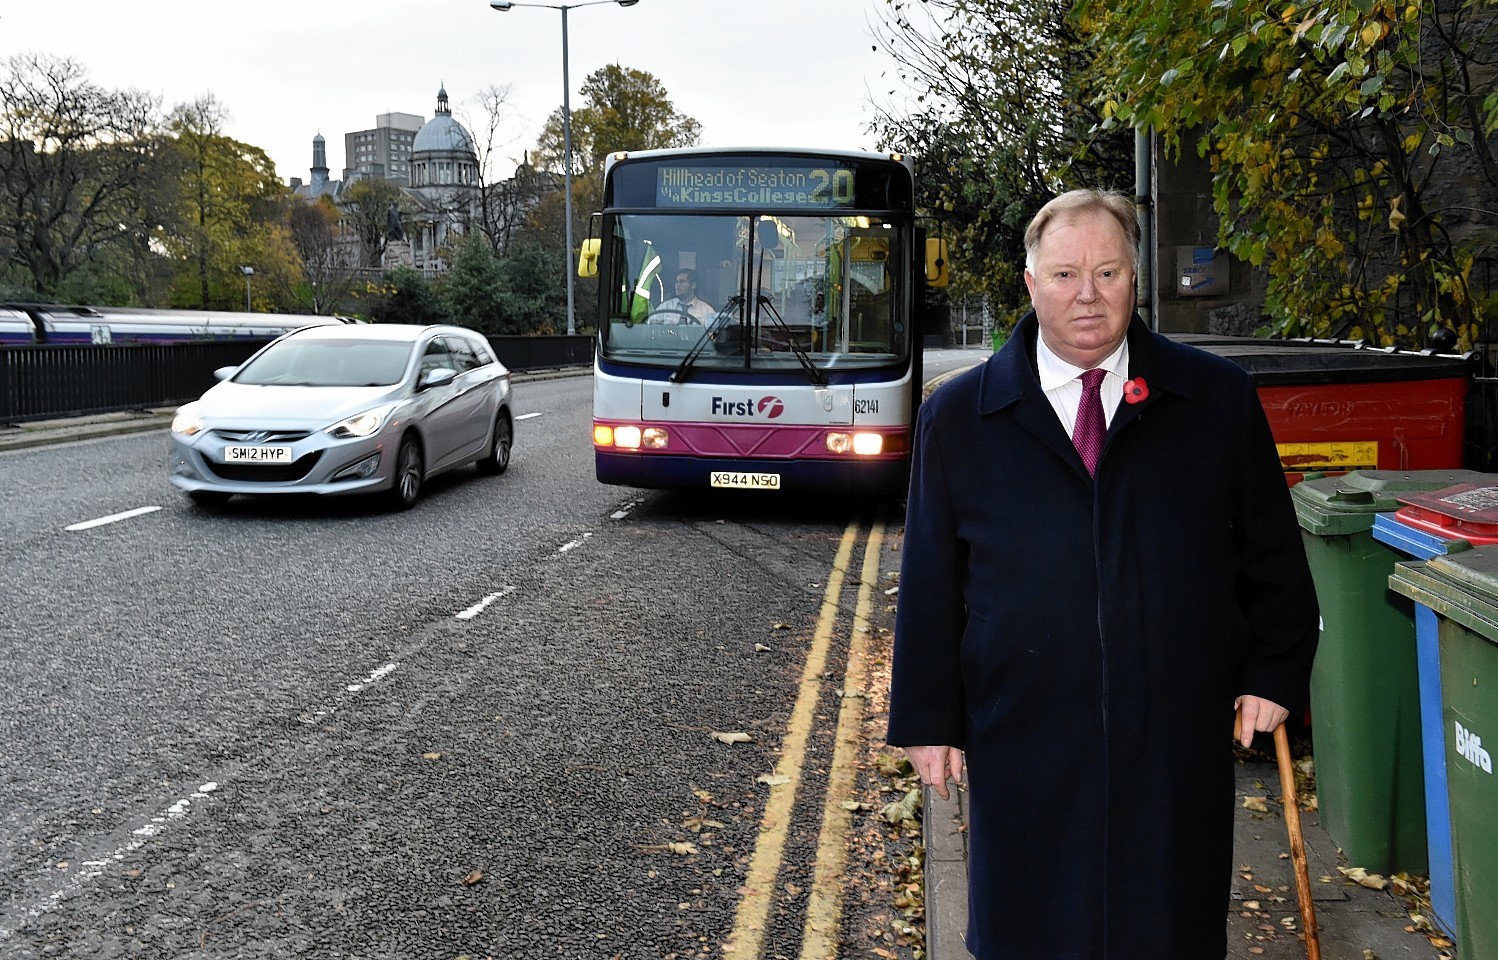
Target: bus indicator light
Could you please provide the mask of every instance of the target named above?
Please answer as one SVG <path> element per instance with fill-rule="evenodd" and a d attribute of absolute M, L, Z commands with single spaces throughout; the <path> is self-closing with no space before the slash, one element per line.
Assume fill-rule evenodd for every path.
<path fill-rule="evenodd" d="M 623 424 L 615 426 L 604 424 L 595 424 L 593 431 L 593 442 L 595 447 L 634 450 L 642 449 L 663 450 L 669 446 L 669 431 L 662 427 L 645 427 Z"/>

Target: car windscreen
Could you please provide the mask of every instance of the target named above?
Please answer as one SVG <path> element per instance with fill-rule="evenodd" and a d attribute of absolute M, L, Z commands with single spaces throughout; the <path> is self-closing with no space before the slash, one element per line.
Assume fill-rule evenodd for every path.
<path fill-rule="evenodd" d="M 238 370 L 232 380 L 238 384 L 263 385 L 348 387 L 393 385 L 401 381 L 407 368 L 412 348 L 408 343 L 381 341 L 344 340 L 300 340 L 293 338 L 272 344 Z"/>

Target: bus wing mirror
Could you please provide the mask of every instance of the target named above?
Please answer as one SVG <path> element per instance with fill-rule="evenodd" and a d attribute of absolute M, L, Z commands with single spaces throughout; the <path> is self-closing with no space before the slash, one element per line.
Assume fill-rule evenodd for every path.
<path fill-rule="evenodd" d="M 927 286 L 943 288 L 947 286 L 949 281 L 948 256 L 946 240 L 942 238 L 927 238 L 925 242 L 925 272 Z"/>
<path fill-rule="evenodd" d="M 577 276 L 587 278 L 596 277 L 598 272 L 598 263 L 601 247 L 601 240 L 597 238 L 591 238 L 583 241 L 581 248 L 577 269 Z"/>

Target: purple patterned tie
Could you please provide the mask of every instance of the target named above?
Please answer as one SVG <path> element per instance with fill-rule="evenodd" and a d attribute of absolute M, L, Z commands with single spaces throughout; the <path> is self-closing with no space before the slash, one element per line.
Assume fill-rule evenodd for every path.
<path fill-rule="evenodd" d="M 1079 378 L 1084 386 L 1073 433 L 1073 442 L 1089 474 L 1094 474 L 1101 451 L 1105 427 L 1105 418 L 1100 396 L 1100 386 L 1107 372 L 1101 369 L 1086 370 Z"/>

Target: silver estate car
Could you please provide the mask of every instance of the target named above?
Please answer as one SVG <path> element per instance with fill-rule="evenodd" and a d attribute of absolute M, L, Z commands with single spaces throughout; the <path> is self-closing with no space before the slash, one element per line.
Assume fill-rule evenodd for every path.
<path fill-rule="evenodd" d="M 200 504 L 219 504 L 235 494 L 383 494 L 394 509 L 409 509 L 417 502 L 426 478 L 472 462 L 484 474 L 500 474 L 508 467 L 512 448 L 511 378 L 483 335 L 463 327 L 381 324 L 306 327 L 277 338 L 239 366 L 216 370 L 220 382 L 178 410 L 171 427 L 170 481 Z"/>

